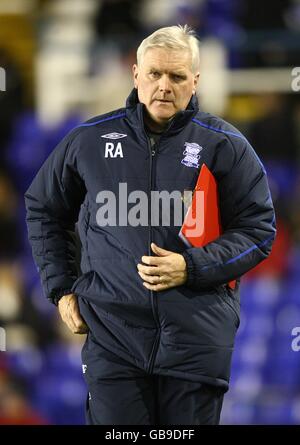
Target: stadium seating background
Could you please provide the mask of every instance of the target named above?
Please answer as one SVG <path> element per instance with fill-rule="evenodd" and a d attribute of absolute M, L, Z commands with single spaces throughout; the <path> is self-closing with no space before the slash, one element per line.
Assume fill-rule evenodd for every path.
<path fill-rule="evenodd" d="M 243 131 L 265 164 L 276 209 L 278 233 L 271 256 L 243 278 L 241 290 L 241 320 L 233 359 L 231 387 L 226 395 L 221 420 L 221 424 L 300 424 L 300 342 L 300 283 L 300 108 L 299 93 L 292 88 L 292 68 L 300 64 L 300 1 L 273 1 L 271 11 L 260 1 L 234 0 L 118 1 L 50 1 L 2 0 L 0 7 L 0 67 L 6 68 L 6 91 L 0 91 L 0 323 L 6 334 L 6 352 L 0 352 L 0 424 L 83 424 L 86 389 L 81 371 L 80 353 L 84 337 L 71 335 L 59 319 L 56 308 L 48 303 L 44 297 L 27 239 L 23 195 L 39 168 L 61 138 L 77 124 L 90 117 L 123 105 L 123 100 L 131 89 L 130 66 L 135 60 L 135 49 L 142 38 L 158 27 L 178 23 L 188 23 L 196 29 L 203 43 L 213 40 L 226 55 L 225 73 L 246 73 L 250 78 L 249 88 L 238 90 L 236 84 L 224 94 L 222 116 Z M 274 67 L 289 78 L 276 83 L 270 74 L 268 90 L 261 87 L 261 79 Z M 208 104 L 208 111 L 214 112 L 220 104 L 206 99 L 203 91 L 203 102 Z"/>

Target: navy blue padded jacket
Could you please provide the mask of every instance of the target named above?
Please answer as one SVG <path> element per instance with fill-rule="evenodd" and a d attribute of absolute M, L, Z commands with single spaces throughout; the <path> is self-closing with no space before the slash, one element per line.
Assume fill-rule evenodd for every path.
<path fill-rule="evenodd" d="M 77 294 L 80 308 L 91 333 L 103 347 L 146 371 L 213 384 L 228 390 L 231 358 L 236 331 L 239 325 L 239 289 L 240 277 L 268 256 L 276 233 L 274 211 L 264 167 L 252 147 L 238 130 L 220 118 L 199 110 L 197 99 L 193 96 L 186 110 L 178 113 L 162 135 L 153 154 L 143 123 L 144 104 L 139 103 L 135 88 L 127 100 L 126 107 L 92 119 L 72 130 L 57 146 L 39 171 L 25 195 L 28 235 L 46 296 L 52 301 L 71 292 Z M 142 190 L 150 197 L 151 191 L 193 190 L 203 162 L 207 165 L 217 180 L 222 224 L 224 232 L 219 238 L 202 248 L 187 248 L 178 235 L 180 228 L 171 222 L 169 226 L 151 225 L 151 215 L 147 215 L 149 224 L 134 226 L 120 224 L 103 226 L 97 225 L 97 194 L 102 190 L 113 191 L 118 199 L 119 182 L 127 183 L 128 194 L 135 190 Z M 150 245 L 152 241 L 162 248 L 183 254 L 187 264 L 188 278 L 186 284 L 165 291 L 151 292 L 144 287 L 136 269 L 142 256 L 151 254 Z M 81 245 L 81 272 L 78 277 L 76 265 L 76 243 L 74 229 L 77 222 Z M 192 155 L 190 162 L 183 162 L 186 143 L 201 147 L 200 158 Z M 105 157 L 106 142 L 121 143 L 122 155 Z M 124 136 L 118 140 L 102 138 L 113 133 Z M 236 290 L 232 290 L 225 284 L 237 278 Z"/>

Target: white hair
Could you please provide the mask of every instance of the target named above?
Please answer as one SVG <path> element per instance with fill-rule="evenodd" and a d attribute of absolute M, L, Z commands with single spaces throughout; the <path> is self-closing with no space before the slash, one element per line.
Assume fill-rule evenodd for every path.
<path fill-rule="evenodd" d="M 176 26 L 165 27 L 157 30 L 142 41 L 137 50 L 137 64 L 140 65 L 147 50 L 151 48 L 166 48 L 176 50 L 188 50 L 191 55 L 193 73 L 196 73 L 199 69 L 200 62 L 199 45 L 199 41 L 194 30 L 187 25 L 181 26 L 180 24 Z"/>

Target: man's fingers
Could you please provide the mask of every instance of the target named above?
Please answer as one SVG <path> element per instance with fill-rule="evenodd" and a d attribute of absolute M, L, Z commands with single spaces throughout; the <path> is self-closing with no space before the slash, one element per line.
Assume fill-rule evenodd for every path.
<path fill-rule="evenodd" d="M 140 264 L 138 264 L 137 267 L 138 271 L 143 273 L 147 275 L 161 275 L 162 271 L 162 268 L 157 266 L 147 266 Z"/>
<path fill-rule="evenodd" d="M 78 315 L 76 313 L 72 313 L 71 318 L 72 316 L 72 322 L 74 329 L 74 333 L 80 333 L 88 328 L 85 322 L 81 316 L 79 318 Z"/>
<path fill-rule="evenodd" d="M 73 332 L 76 333 L 82 333 L 86 332 L 88 328 L 86 324 L 79 311 L 79 309 L 77 301 L 74 301 L 70 311 L 70 320 L 73 328 Z"/>
<path fill-rule="evenodd" d="M 84 322 L 83 324 L 78 327 L 78 325 L 74 331 L 71 331 L 75 334 L 84 334 L 88 333 L 89 330 L 86 324 Z"/>
<path fill-rule="evenodd" d="M 77 317 L 71 314 L 69 315 L 67 326 L 68 324 L 69 329 L 75 334 L 81 334 L 86 333 L 88 332 L 88 328 L 86 324 L 82 318 L 80 319 Z"/>
<path fill-rule="evenodd" d="M 142 256 L 142 262 L 148 265 L 153 266 L 158 266 L 165 263 L 166 262 L 166 258 L 165 257 L 147 256 Z"/>
<path fill-rule="evenodd" d="M 70 329 L 74 334 L 77 329 L 76 324 L 73 319 L 72 313 L 72 309 L 69 307 L 66 311 L 65 315 L 66 321 L 65 321 L 69 329 Z"/>
<path fill-rule="evenodd" d="M 162 282 L 162 280 L 160 276 L 151 275 L 143 274 L 145 273 L 138 271 L 140 272 L 138 272 L 142 279 L 147 282 L 153 284 L 157 284 L 161 282 Z"/>
<path fill-rule="evenodd" d="M 167 284 L 162 283 L 156 284 L 152 284 L 145 282 L 143 282 L 144 287 L 145 287 L 149 290 L 156 291 L 156 292 L 160 291 L 165 290 L 171 287 Z"/>

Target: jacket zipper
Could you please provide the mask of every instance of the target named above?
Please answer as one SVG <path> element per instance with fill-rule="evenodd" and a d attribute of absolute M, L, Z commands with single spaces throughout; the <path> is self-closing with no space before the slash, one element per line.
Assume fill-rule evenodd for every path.
<path fill-rule="evenodd" d="M 151 299 L 151 303 L 153 315 L 155 321 L 158 329 L 158 332 L 154 341 L 151 353 L 147 372 L 151 374 L 153 370 L 154 366 L 154 362 L 158 348 L 159 340 L 161 334 L 161 330 L 159 320 L 157 314 L 157 306 L 156 293 L 152 290 L 150 291 Z M 150 168 L 149 191 L 149 195 L 150 199 L 148 201 L 148 216 L 149 238 L 148 255 L 151 256 L 152 229 L 151 222 L 151 195 L 153 180 L 153 166 L 154 158 L 156 154 L 156 150 L 158 145 L 156 142 L 152 147 L 147 135 L 148 146 L 150 154 Z"/>

